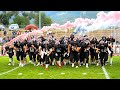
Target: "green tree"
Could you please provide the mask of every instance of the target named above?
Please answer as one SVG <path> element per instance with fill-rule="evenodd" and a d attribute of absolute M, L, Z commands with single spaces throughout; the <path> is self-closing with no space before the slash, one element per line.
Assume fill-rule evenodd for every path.
<path fill-rule="evenodd" d="M 35 18 L 35 14 L 32 12 L 30 12 L 28 16 L 28 19 L 31 20 L 33 18 Z"/>
<path fill-rule="evenodd" d="M 14 23 L 17 23 L 20 27 L 21 28 L 22 28 L 29 24 L 29 19 L 23 16 L 17 16 L 13 19 Z"/>
<path fill-rule="evenodd" d="M 52 21 L 50 17 L 45 17 L 43 20 L 42 26 L 47 26 L 51 25 Z"/>
<path fill-rule="evenodd" d="M 12 18 L 10 17 L 14 15 L 17 16 L 18 15 L 18 11 L 2 11 L 2 13 L 0 15 L 0 23 L 6 25 L 10 24 L 9 23 L 9 19 Z"/>
<path fill-rule="evenodd" d="M 39 13 L 39 11 L 34 11 L 34 13 Z"/>
<path fill-rule="evenodd" d="M 52 24 L 52 19 L 49 17 L 44 14 L 46 13 L 41 12 L 41 27 L 46 26 L 48 26 Z M 39 14 L 37 14 L 35 18 L 35 23 L 38 27 L 39 25 Z"/>
<path fill-rule="evenodd" d="M 10 11 L 6 13 L 7 17 L 10 19 L 14 14 L 12 11 Z"/>
<path fill-rule="evenodd" d="M 1 15 L 0 13 L 0 23 L 6 25 L 10 24 L 9 23 L 9 15 L 8 17 L 6 13 L 2 13 Z"/>
<path fill-rule="evenodd" d="M 39 25 L 39 17 L 38 13 L 35 17 L 35 23 L 38 27 Z"/>
<path fill-rule="evenodd" d="M 13 15 L 17 16 L 19 12 L 20 11 L 12 11 Z"/>
<path fill-rule="evenodd" d="M 28 13 L 24 12 L 22 14 L 24 17 L 28 17 Z"/>

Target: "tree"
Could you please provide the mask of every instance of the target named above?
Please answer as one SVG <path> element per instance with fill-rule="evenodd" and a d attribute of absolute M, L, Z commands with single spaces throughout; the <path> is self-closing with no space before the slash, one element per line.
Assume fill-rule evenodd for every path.
<path fill-rule="evenodd" d="M 39 11 L 34 11 L 34 13 L 39 13 Z"/>
<path fill-rule="evenodd" d="M 51 25 L 52 21 L 50 17 L 47 17 L 43 19 L 42 27 L 43 26 L 47 26 Z"/>
<path fill-rule="evenodd" d="M 13 11 L 10 11 L 6 13 L 6 14 L 9 19 L 14 15 Z"/>
<path fill-rule="evenodd" d="M 24 17 L 28 17 L 28 13 L 24 12 L 22 14 Z"/>
<path fill-rule="evenodd" d="M 49 17 L 45 15 L 46 14 L 42 12 L 41 15 L 41 27 L 51 25 L 52 21 L 53 20 Z M 38 13 L 35 17 L 35 23 L 38 27 L 39 25 L 39 15 Z"/>
<path fill-rule="evenodd" d="M 35 18 L 35 14 L 32 12 L 30 12 L 28 16 L 28 19 L 31 20 L 33 18 Z"/>
<path fill-rule="evenodd" d="M 35 17 L 35 23 L 38 27 L 39 25 L 39 15 L 38 13 Z"/>
<path fill-rule="evenodd" d="M 18 15 L 18 11 L 2 11 L 2 13 L 0 15 L 0 23 L 6 25 L 10 24 L 9 23 L 9 19 L 12 18 L 10 17 L 14 15 L 17 16 Z"/>
<path fill-rule="evenodd" d="M 20 11 L 12 11 L 13 15 L 17 16 L 19 12 Z"/>
<path fill-rule="evenodd" d="M 25 17 L 21 16 L 17 16 L 13 19 L 14 23 L 17 23 L 20 27 L 21 28 L 22 28 L 29 24 L 29 19 Z"/>
<path fill-rule="evenodd" d="M 2 13 L 1 15 L 0 13 L 0 23 L 6 25 L 10 24 L 9 23 L 9 15 L 8 17 L 6 13 Z"/>

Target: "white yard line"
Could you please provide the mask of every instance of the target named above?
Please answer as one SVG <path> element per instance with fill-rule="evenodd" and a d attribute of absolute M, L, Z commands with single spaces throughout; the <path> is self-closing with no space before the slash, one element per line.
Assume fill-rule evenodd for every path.
<path fill-rule="evenodd" d="M 8 71 L 1 73 L 0 72 L 0 76 L 11 72 L 21 67 L 16 67 Z"/>
<path fill-rule="evenodd" d="M 83 73 L 81 74 L 86 75 L 88 73 Z"/>
<path fill-rule="evenodd" d="M 103 65 L 102 69 L 105 75 L 106 79 L 110 79 L 110 78 L 104 66 Z"/>
<path fill-rule="evenodd" d="M 66 73 L 62 73 L 60 74 L 64 74 Z"/>
<path fill-rule="evenodd" d="M 43 75 L 45 73 L 39 73 L 39 75 Z"/>
<path fill-rule="evenodd" d="M 1 73 L 0 72 L 0 76 L 6 74 L 15 70 L 21 67 L 19 66 L 17 67 L 16 67 L 8 71 Z M 27 65 L 27 64 L 26 63 L 26 65 Z"/>

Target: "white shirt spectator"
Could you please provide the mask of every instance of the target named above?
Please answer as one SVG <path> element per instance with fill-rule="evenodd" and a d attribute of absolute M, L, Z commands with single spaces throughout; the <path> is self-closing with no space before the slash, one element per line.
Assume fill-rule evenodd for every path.
<path fill-rule="evenodd" d="M 3 41 L 3 38 L 0 38 L 0 43 L 4 42 Z"/>

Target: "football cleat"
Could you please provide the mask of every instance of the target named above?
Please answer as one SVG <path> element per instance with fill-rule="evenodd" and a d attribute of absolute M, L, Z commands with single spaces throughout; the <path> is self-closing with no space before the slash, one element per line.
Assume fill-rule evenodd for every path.
<path fill-rule="evenodd" d="M 62 68 L 62 66 L 59 66 L 59 68 Z"/>
<path fill-rule="evenodd" d="M 12 63 L 7 64 L 10 66 L 11 64 Z"/>
<path fill-rule="evenodd" d="M 31 61 L 30 59 L 29 63 L 33 62 Z"/>
<path fill-rule="evenodd" d="M 41 64 L 39 63 L 36 65 L 39 66 Z"/>
<path fill-rule="evenodd" d="M 40 65 L 43 67 L 45 67 L 45 64 Z"/>
<path fill-rule="evenodd" d="M 75 67 L 78 68 L 78 66 Z"/>
<path fill-rule="evenodd" d="M 35 66 L 36 66 L 35 62 L 34 65 Z"/>
<path fill-rule="evenodd" d="M 99 66 L 99 63 L 97 63 L 96 66 Z"/>

